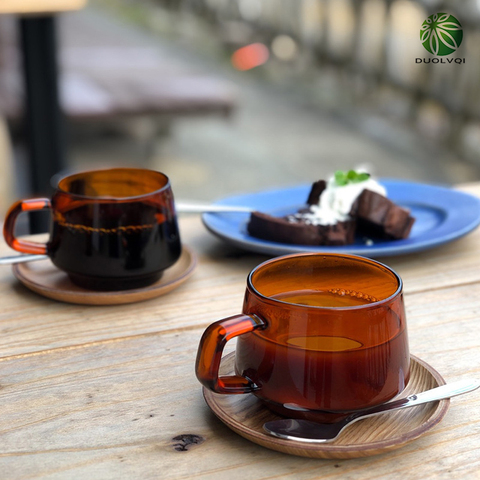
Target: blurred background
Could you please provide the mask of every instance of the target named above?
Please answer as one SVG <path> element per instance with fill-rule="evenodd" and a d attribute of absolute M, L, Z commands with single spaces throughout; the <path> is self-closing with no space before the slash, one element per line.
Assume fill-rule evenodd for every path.
<path fill-rule="evenodd" d="M 176 200 L 212 201 L 229 195 L 312 182 L 336 171 L 367 164 L 374 175 L 448 184 L 480 180 L 480 0 L 91 0 L 70 11 L 0 13 L 0 212 L 16 198 L 50 193 L 47 179 L 55 172 L 120 165 L 140 166 L 164 171 L 171 178 Z M 462 23 L 464 33 L 462 47 L 446 58 L 462 59 L 457 63 L 426 63 L 422 60 L 435 58 L 420 43 L 420 28 L 427 16 L 439 12 L 450 12 Z M 38 82 L 30 86 L 25 78 L 44 78 L 47 74 L 58 78 L 59 117 L 51 121 L 52 97 L 45 113 L 37 107 L 37 142 L 32 142 L 32 121 L 28 107 Z M 40 34 L 50 42 L 48 60 L 28 69 L 28 42 L 39 43 L 29 35 L 45 20 Z"/>

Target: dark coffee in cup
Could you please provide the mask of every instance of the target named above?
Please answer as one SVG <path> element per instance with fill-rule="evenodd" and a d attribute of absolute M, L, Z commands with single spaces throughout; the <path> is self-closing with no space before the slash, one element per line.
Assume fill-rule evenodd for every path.
<path fill-rule="evenodd" d="M 51 201 L 47 199 L 26 200 L 16 203 L 7 215 L 4 232 L 7 243 L 17 250 L 26 253 L 47 253 L 57 267 L 67 272 L 73 282 L 83 287 L 98 290 L 118 290 L 140 288 L 153 283 L 161 277 L 163 271 L 175 263 L 181 252 L 181 247 L 172 194 L 168 179 L 163 173 L 139 169 L 120 168 L 75 174 L 61 179 Z M 16 239 L 13 235 L 13 227 L 16 216 L 21 212 L 41 208 L 52 208 L 53 218 L 50 239 L 46 245 Z"/>

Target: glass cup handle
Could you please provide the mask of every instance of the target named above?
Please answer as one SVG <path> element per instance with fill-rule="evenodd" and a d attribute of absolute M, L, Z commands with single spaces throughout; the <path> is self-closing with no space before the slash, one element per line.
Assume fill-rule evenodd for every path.
<path fill-rule="evenodd" d="M 46 244 L 25 240 L 21 240 L 15 237 L 14 232 L 17 219 L 20 213 L 38 210 L 51 209 L 51 203 L 49 199 L 45 198 L 34 199 L 20 200 L 13 204 L 7 213 L 4 224 L 3 232 L 6 243 L 15 250 L 23 253 L 32 254 L 47 254 L 47 248 Z"/>
<path fill-rule="evenodd" d="M 223 376 L 219 377 L 219 369 L 223 350 L 227 341 L 235 337 L 252 331 L 258 328 L 264 328 L 266 325 L 264 321 L 254 315 L 242 315 L 233 316 L 216 322 L 212 324 L 207 328 L 202 337 L 199 345 L 196 362 L 196 374 L 199 381 L 207 388 L 217 393 L 228 394 L 236 394 L 249 393 L 259 389 L 256 385 L 247 378 L 238 375 L 230 376 Z"/>

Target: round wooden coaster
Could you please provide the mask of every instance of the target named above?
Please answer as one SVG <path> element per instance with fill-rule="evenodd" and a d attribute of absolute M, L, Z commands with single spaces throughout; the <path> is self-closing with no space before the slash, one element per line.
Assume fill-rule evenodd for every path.
<path fill-rule="evenodd" d="M 251 441 L 267 448 L 290 454 L 313 458 L 342 459 L 371 456 L 399 448 L 424 434 L 442 420 L 446 413 L 450 403 L 448 399 L 367 418 L 352 424 L 333 442 L 325 444 L 304 443 L 277 438 L 269 435 L 262 429 L 265 422 L 281 418 L 265 407 L 263 403 L 252 394 L 241 395 L 220 395 L 203 388 L 204 399 L 216 416 L 232 430 Z M 425 362 L 411 355 L 411 375 L 408 386 L 402 393 L 402 397 L 427 390 L 446 383 L 440 374 Z M 222 361 L 222 375 L 234 374 L 234 353 L 226 356 Z"/>
<path fill-rule="evenodd" d="M 165 294 L 176 288 L 183 283 L 192 275 L 197 263 L 196 254 L 183 244 L 181 257 L 173 266 L 165 270 L 162 276 L 156 283 L 144 288 L 119 291 L 102 292 L 84 289 L 72 283 L 67 274 L 55 267 L 49 260 L 27 263 L 20 263 L 13 266 L 13 272 L 17 279 L 32 291 L 49 298 L 68 303 L 91 305 L 112 305 L 132 303 L 154 298 Z"/>

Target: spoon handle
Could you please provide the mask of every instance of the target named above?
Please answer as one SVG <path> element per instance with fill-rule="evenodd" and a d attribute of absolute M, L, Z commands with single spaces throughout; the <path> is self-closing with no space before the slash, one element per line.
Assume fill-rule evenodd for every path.
<path fill-rule="evenodd" d="M 192 203 L 184 202 L 176 202 L 175 205 L 176 211 L 179 213 L 217 213 L 215 212 L 223 213 L 221 212 L 228 213 L 226 212 L 235 213 L 250 213 L 254 210 L 248 207 L 236 206 L 219 205 L 205 204 Z"/>
<path fill-rule="evenodd" d="M 431 389 L 424 392 L 418 393 L 371 408 L 367 410 L 361 411 L 354 413 L 351 417 L 358 419 L 382 413 L 387 411 L 411 407 L 429 402 L 436 401 L 467 393 L 480 387 L 480 381 L 473 379 L 464 379 Z"/>
<path fill-rule="evenodd" d="M 480 381 L 473 379 L 465 379 L 454 382 L 423 392 L 407 397 L 412 404 L 420 404 L 452 397 L 466 393 L 476 389 L 480 387 Z"/>
<path fill-rule="evenodd" d="M 4 257 L 0 257 L 0 265 L 7 265 L 19 263 L 23 263 L 27 262 L 47 259 L 48 257 L 47 255 L 29 254 L 23 255 L 17 255 Z"/>

